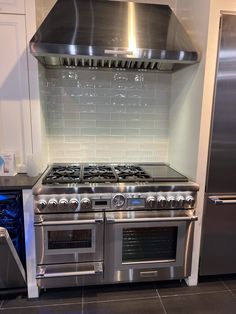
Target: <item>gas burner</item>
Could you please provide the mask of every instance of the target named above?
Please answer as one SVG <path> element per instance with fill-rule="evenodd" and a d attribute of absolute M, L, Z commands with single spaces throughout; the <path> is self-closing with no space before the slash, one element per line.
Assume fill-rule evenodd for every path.
<path fill-rule="evenodd" d="M 83 170 L 83 181 L 88 182 L 115 182 L 117 181 L 116 176 L 115 176 L 111 167 L 106 165 L 87 165 L 89 166 L 85 166 Z"/>
<path fill-rule="evenodd" d="M 118 181 L 122 182 L 126 181 L 129 182 L 148 181 L 152 181 L 152 179 L 141 167 L 133 165 L 118 165 L 114 167 L 115 172 L 118 177 Z"/>
<path fill-rule="evenodd" d="M 163 182 L 180 181 L 187 182 L 188 179 L 170 167 L 164 164 L 160 165 L 156 164 L 152 165 L 118 164 L 93 164 L 67 165 L 61 164 L 63 165 L 53 165 L 46 175 L 42 180 L 43 185 L 64 184 L 103 183 L 126 182 L 141 183 L 150 182 Z"/>
<path fill-rule="evenodd" d="M 54 166 L 56 167 L 52 167 L 52 168 L 47 175 L 43 180 L 42 183 L 45 184 L 55 184 L 80 183 L 81 181 L 80 174 L 81 168 L 78 166 Z"/>

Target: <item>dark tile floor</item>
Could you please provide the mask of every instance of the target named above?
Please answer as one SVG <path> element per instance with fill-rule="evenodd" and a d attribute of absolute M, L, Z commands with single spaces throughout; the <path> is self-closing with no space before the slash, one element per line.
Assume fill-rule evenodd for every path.
<path fill-rule="evenodd" d="M 236 314 L 236 276 L 230 276 L 201 278 L 197 287 L 187 287 L 184 282 L 174 281 L 138 284 L 132 284 L 78 288 L 72 288 L 49 290 L 42 292 L 39 299 L 28 300 L 25 295 L 20 295 L 2 300 L 0 298 L 0 314 L 85 314 L 168 314 L 175 314 L 180 313 L 189 314 L 193 314 L 197 313 L 206 314 L 212 313 L 217 314 Z"/>

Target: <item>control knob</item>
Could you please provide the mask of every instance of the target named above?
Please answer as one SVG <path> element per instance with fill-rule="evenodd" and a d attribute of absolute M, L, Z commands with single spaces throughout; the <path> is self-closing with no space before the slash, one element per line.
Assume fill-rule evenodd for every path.
<path fill-rule="evenodd" d="M 153 196 L 149 196 L 146 201 L 147 206 L 150 208 L 154 208 L 154 207 L 156 203 L 155 197 Z"/>
<path fill-rule="evenodd" d="M 67 199 L 62 199 L 59 201 L 59 205 L 61 209 L 66 209 L 68 205 L 68 203 Z"/>
<path fill-rule="evenodd" d="M 120 208 L 124 206 L 125 202 L 125 198 L 123 194 L 116 194 L 113 198 L 112 203 L 115 208 Z"/>
<path fill-rule="evenodd" d="M 48 203 L 44 200 L 42 200 L 38 202 L 38 209 L 40 210 L 44 210 L 46 208 L 47 204 Z"/>
<path fill-rule="evenodd" d="M 177 205 L 179 208 L 183 208 L 185 203 L 185 198 L 184 197 L 180 195 L 180 196 L 177 197 L 176 202 L 177 200 Z"/>
<path fill-rule="evenodd" d="M 51 209 L 51 210 L 56 208 L 58 203 L 57 204 L 57 200 L 55 199 L 50 199 L 48 203 L 48 208 Z"/>
<path fill-rule="evenodd" d="M 166 202 L 167 204 L 166 198 L 163 196 L 159 196 L 157 199 L 157 203 L 158 207 L 165 208 L 166 206 Z"/>
<path fill-rule="evenodd" d="M 92 203 L 91 205 L 91 200 L 88 198 L 83 198 L 81 201 L 80 206 L 81 204 L 81 209 L 85 210 L 90 209 L 91 209 L 92 205 L 91 207 Z"/>
<path fill-rule="evenodd" d="M 69 208 L 72 210 L 76 210 L 79 204 L 78 200 L 74 198 L 72 198 L 69 202 Z"/>
<path fill-rule="evenodd" d="M 193 207 L 195 202 L 193 196 L 190 195 L 186 197 L 186 202 L 188 206 L 192 208 Z"/>
<path fill-rule="evenodd" d="M 175 196 L 168 196 L 167 199 L 167 206 L 172 208 L 175 207 L 176 203 L 176 201 L 174 197 Z"/>

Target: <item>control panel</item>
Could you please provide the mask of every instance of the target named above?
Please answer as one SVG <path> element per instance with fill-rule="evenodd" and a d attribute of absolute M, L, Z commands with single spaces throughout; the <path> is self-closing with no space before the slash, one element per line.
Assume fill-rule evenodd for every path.
<path fill-rule="evenodd" d="M 175 191 L 175 192 L 140 193 L 112 193 L 90 194 L 59 195 L 42 195 L 35 198 L 35 209 L 36 213 L 57 212 L 95 211 L 124 210 L 149 210 L 188 209 L 193 209 L 196 204 L 196 192 Z"/>

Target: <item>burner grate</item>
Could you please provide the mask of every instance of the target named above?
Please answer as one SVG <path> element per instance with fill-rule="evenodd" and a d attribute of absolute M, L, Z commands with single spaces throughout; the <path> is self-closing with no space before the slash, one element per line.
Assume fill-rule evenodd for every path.
<path fill-rule="evenodd" d="M 141 167 L 133 165 L 118 165 L 114 167 L 114 169 L 116 174 L 119 182 L 129 182 L 148 181 L 152 181 L 152 179 Z"/>
<path fill-rule="evenodd" d="M 42 182 L 44 184 L 67 184 L 80 183 L 81 181 L 81 168 L 78 166 L 55 166 L 57 167 L 52 167 L 52 168 L 44 178 Z"/>
<path fill-rule="evenodd" d="M 83 181 L 86 182 L 94 183 L 99 182 L 117 182 L 117 179 L 111 167 L 106 165 L 87 165 L 89 166 L 84 166 L 83 173 Z"/>

